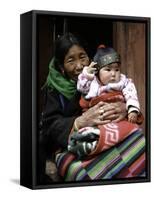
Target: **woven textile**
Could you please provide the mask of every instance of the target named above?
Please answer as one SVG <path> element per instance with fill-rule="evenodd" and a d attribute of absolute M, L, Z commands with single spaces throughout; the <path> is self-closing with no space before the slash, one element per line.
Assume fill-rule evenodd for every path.
<path fill-rule="evenodd" d="M 79 156 L 79 158 L 91 155 L 97 154 L 108 149 L 124 140 L 127 137 L 135 131 L 139 129 L 138 125 L 128 122 L 123 120 L 118 123 L 110 123 L 96 127 L 86 127 L 81 129 L 77 132 L 72 133 L 68 142 L 68 150 L 73 153 Z"/>
<path fill-rule="evenodd" d="M 111 179 L 121 178 L 138 177 L 143 176 L 145 169 L 145 138 L 141 131 L 135 131 L 123 141 L 117 145 L 105 151 L 86 160 L 80 160 L 75 157 L 72 153 L 64 152 L 57 155 L 56 158 L 57 165 L 59 172 L 59 174 L 63 177 L 64 181 L 75 181 L 88 180 Z"/>

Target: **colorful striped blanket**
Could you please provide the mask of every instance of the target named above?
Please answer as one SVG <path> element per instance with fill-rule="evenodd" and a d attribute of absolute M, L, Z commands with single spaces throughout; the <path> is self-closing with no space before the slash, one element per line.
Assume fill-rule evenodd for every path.
<path fill-rule="evenodd" d="M 103 151 L 108 149 L 122 141 L 132 133 L 136 130 L 140 129 L 139 128 L 138 125 L 130 123 L 126 121 L 122 121 L 118 123 L 110 123 L 96 127 L 86 127 L 81 129 L 80 128 L 78 132 L 73 132 L 70 136 L 68 143 L 68 150 L 73 153 L 77 155 L 78 155 L 79 158 L 84 159 L 84 157 L 85 157 L 97 154 Z"/>
<path fill-rule="evenodd" d="M 131 124 L 127 121 L 123 121 L 118 123 L 112 123 L 102 126 L 98 127 L 101 133 L 98 142 L 96 149 L 88 156 L 81 160 L 78 156 L 72 153 L 67 151 L 60 153 L 56 154 L 56 162 L 59 174 L 63 179 L 65 181 L 72 181 L 95 180 L 112 179 L 127 178 L 144 176 L 146 171 L 145 168 L 145 138 L 143 134 L 139 128 L 136 124 Z M 106 96 L 102 96 L 94 99 L 89 102 L 83 99 L 83 108 L 86 109 L 96 104 L 101 100 L 106 99 Z M 114 102 L 115 98 L 115 93 L 110 94 L 108 100 L 110 102 Z M 117 101 L 119 101 L 121 97 L 120 93 L 117 92 L 116 94 Z M 138 123 L 141 123 L 143 120 L 143 116 L 140 117 Z"/>
<path fill-rule="evenodd" d="M 144 175 L 145 169 L 145 138 L 140 129 L 136 130 L 130 135 L 121 142 L 107 150 L 104 151 L 96 155 L 94 155 L 84 160 L 79 159 L 73 154 L 67 151 L 60 153 L 56 155 L 56 162 L 59 173 L 65 181 L 71 181 L 92 180 L 111 179 L 122 178 L 139 177 Z"/>
<path fill-rule="evenodd" d="M 127 137 L 133 133 L 135 131 L 139 129 L 138 125 L 130 123 L 130 122 L 125 121 L 121 121 L 117 123 L 109 123 L 105 125 L 98 126 L 99 130 L 100 130 L 100 134 L 98 142 L 96 149 L 92 152 L 91 153 L 90 155 L 97 154 L 101 152 L 114 146 L 125 139 Z"/>

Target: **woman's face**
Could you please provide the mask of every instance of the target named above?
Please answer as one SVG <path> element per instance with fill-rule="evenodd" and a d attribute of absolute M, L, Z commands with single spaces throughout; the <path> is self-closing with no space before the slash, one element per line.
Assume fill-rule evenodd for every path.
<path fill-rule="evenodd" d="M 84 66 L 88 66 L 89 64 L 89 58 L 87 54 L 83 48 L 77 45 L 73 45 L 69 50 L 64 59 L 64 70 L 67 74 L 72 80 L 77 80 L 78 76 L 81 72 Z"/>

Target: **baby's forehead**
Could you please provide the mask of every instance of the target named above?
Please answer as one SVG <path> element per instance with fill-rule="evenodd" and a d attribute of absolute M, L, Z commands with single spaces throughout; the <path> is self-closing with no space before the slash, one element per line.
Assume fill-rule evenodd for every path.
<path fill-rule="evenodd" d="M 117 63 L 112 63 L 105 66 L 102 68 L 109 68 L 107 67 L 112 68 L 120 68 L 120 63 L 116 62 Z"/>

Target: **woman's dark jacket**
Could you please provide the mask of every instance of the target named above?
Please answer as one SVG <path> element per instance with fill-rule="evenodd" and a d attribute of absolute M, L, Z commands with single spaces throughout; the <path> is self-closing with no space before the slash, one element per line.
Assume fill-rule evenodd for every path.
<path fill-rule="evenodd" d="M 46 88 L 44 91 L 44 101 L 43 110 L 41 115 L 40 126 L 40 142 L 46 149 L 46 151 L 53 152 L 53 150 L 57 150 L 59 148 L 65 149 L 67 147 L 67 143 L 69 135 L 73 126 L 74 120 L 77 119 L 75 118 L 81 114 L 81 109 L 79 105 L 79 100 L 81 95 L 78 91 L 71 100 L 69 100 L 57 91 L 55 90 L 50 90 Z"/>

